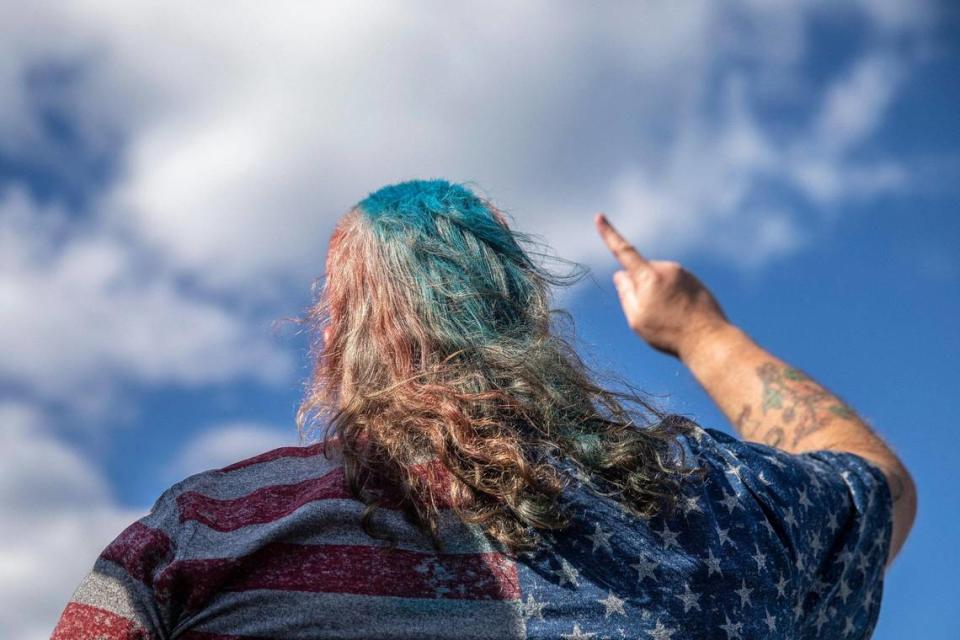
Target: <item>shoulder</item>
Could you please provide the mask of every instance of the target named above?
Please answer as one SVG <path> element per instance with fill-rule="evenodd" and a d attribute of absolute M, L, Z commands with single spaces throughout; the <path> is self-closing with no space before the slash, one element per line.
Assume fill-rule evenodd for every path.
<path fill-rule="evenodd" d="M 341 459 L 337 448 L 321 442 L 300 446 L 287 446 L 270 449 L 217 468 L 211 468 L 188 476 L 166 489 L 163 494 L 175 497 L 184 493 L 194 491 L 216 493 L 234 493 L 256 488 L 262 485 L 295 483 L 316 476 L 318 472 L 330 471 L 339 467 Z"/>
<path fill-rule="evenodd" d="M 337 448 L 321 443 L 276 448 L 237 461 L 223 467 L 206 470 L 189 476 L 166 489 L 157 501 L 173 515 L 172 523 L 180 532 L 180 536 L 192 536 L 198 526 L 223 532 L 233 531 L 254 522 L 262 523 L 287 515 L 307 502 L 322 497 L 347 497 L 343 474 L 342 459 Z"/>
<path fill-rule="evenodd" d="M 85 606 L 93 606 L 146 629 L 171 629 L 184 608 L 197 607 L 211 596 L 218 570 L 228 567 L 251 546 L 266 538 L 270 522 L 290 514 L 306 503 L 319 497 L 345 495 L 340 462 L 334 451 L 326 456 L 323 443 L 313 445 L 272 449 L 219 468 L 206 470 L 189 476 L 163 490 L 145 515 L 130 524 L 106 546 L 96 560 L 93 568 L 72 597 L 79 612 Z M 268 525 L 263 528 L 247 525 Z"/>

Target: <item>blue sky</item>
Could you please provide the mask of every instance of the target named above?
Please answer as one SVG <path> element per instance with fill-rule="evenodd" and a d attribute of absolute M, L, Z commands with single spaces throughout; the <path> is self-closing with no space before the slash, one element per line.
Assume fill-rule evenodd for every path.
<path fill-rule="evenodd" d="M 0 438 L 10 455 L 0 474 L 0 532 L 0 636 L 47 638 L 61 608 L 99 550 L 177 479 L 297 439 L 292 419 L 308 369 L 305 337 L 270 321 L 301 312 L 323 264 L 326 240 L 337 216 L 378 186 L 415 176 L 470 181 L 512 215 L 518 229 L 539 234 L 559 255 L 589 265 L 594 277 L 557 298 L 573 312 L 582 353 L 709 427 L 730 428 L 684 366 L 639 342 L 622 318 L 610 277 L 615 267 L 592 228 L 592 213 L 603 210 L 650 258 L 680 260 L 712 288 L 729 316 L 775 354 L 808 372 L 855 407 L 899 452 L 919 483 L 920 511 L 912 536 L 889 573 L 876 638 L 893 640 L 922 629 L 926 638 L 956 638 L 959 557 L 951 533 L 957 529 L 960 498 L 955 488 L 960 299 L 960 58 L 957 8 L 935 3 L 884 0 L 834 3 L 611 3 L 599 9 L 567 3 L 487 3 L 483 11 L 413 2 L 343 9 L 245 5 L 225 13 L 209 4 L 67 3 L 55 11 L 0 3 L 0 351 Z"/>

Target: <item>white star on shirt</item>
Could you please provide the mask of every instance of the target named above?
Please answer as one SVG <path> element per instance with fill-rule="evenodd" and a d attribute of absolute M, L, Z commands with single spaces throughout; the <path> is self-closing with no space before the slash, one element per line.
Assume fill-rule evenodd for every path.
<path fill-rule="evenodd" d="M 685 516 L 689 516 L 689 514 L 695 511 L 702 512 L 702 509 L 700 505 L 698 496 L 685 496 L 683 505 L 681 506 Z"/>
<path fill-rule="evenodd" d="M 720 567 L 720 559 L 713 555 L 712 549 L 708 548 L 708 556 L 705 562 L 708 568 L 708 577 L 712 575 L 714 572 L 718 573 L 722 576 L 722 571 Z"/>
<path fill-rule="evenodd" d="M 798 488 L 799 499 L 798 503 L 802 506 L 808 507 L 812 507 L 813 503 L 809 500 L 806 488 Z"/>
<path fill-rule="evenodd" d="M 776 616 L 772 616 L 765 607 L 765 622 L 767 625 L 769 631 L 774 632 L 776 629 Z"/>
<path fill-rule="evenodd" d="M 592 552 L 593 550 L 594 554 L 601 545 L 607 550 L 607 552 L 612 554 L 612 548 L 608 539 L 612 536 L 612 533 L 608 533 L 603 531 L 598 523 L 595 523 L 594 533 L 585 537 L 593 542 Z"/>
<path fill-rule="evenodd" d="M 658 562 L 650 560 L 640 557 L 638 562 L 630 565 L 633 568 L 638 571 L 638 584 L 643 582 L 642 581 L 646 578 L 656 579 L 654 573 L 659 564 Z"/>
<path fill-rule="evenodd" d="M 811 470 L 807 473 L 809 480 L 810 478 L 811 483 L 816 489 L 820 489 L 822 486 L 822 482 L 818 474 Z"/>
<path fill-rule="evenodd" d="M 805 554 L 801 552 L 797 552 L 797 558 L 795 566 L 796 566 L 798 572 L 801 573 L 805 572 L 806 569 Z"/>
<path fill-rule="evenodd" d="M 528 594 L 526 602 L 523 602 L 522 609 L 525 620 L 536 616 L 540 621 L 545 621 L 542 614 L 543 609 L 546 605 L 546 603 L 538 602 L 533 598 L 532 594 Z"/>
<path fill-rule="evenodd" d="M 815 531 L 811 533 L 811 540 L 810 545 L 815 555 L 819 555 L 819 554 L 823 548 L 823 545 L 819 531 Z"/>
<path fill-rule="evenodd" d="M 758 543 L 755 543 L 756 555 L 751 556 L 757 564 L 758 572 L 764 569 L 765 567 L 767 556 L 760 551 Z"/>
<path fill-rule="evenodd" d="M 829 515 L 827 523 L 827 527 L 830 531 L 831 535 L 839 528 L 839 526 L 836 513 L 831 511 Z"/>
<path fill-rule="evenodd" d="M 884 531 L 881 529 L 876 532 L 873 541 L 873 546 L 881 549 L 886 542 L 886 537 Z"/>
<path fill-rule="evenodd" d="M 778 593 L 778 598 L 786 596 L 786 587 L 789 583 L 786 579 L 782 573 L 780 573 L 779 581 L 775 585 L 777 589 Z"/>
<path fill-rule="evenodd" d="M 842 571 L 845 571 L 847 566 L 853 559 L 854 554 L 849 549 L 845 549 L 839 553 L 836 560 L 835 559 L 834 564 L 841 563 L 844 565 Z"/>
<path fill-rule="evenodd" d="M 583 632 L 580 628 L 578 623 L 574 623 L 573 630 L 568 634 L 561 634 L 561 637 L 567 640 L 585 640 L 595 635 L 598 632 Z"/>
<path fill-rule="evenodd" d="M 822 626 L 828 621 L 826 614 L 823 608 L 821 608 L 818 613 L 815 625 L 817 629 L 817 634 L 819 637 L 821 630 Z"/>
<path fill-rule="evenodd" d="M 718 527 L 718 533 L 720 544 L 721 550 L 725 541 L 731 544 L 731 546 L 735 546 L 728 534 L 730 528 L 722 529 Z"/>
<path fill-rule="evenodd" d="M 609 617 L 612 613 L 618 613 L 624 615 L 626 615 L 623 605 L 625 601 L 616 596 L 612 591 L 608 591 L 608 598 L 596 600 L 606 607 L 605 615 L 605 619 Z"/>
<path fill-rule="evenodd" d="M 728 466 L 725 470 L 726 473 L 729 473 L 741 480 L 742 480 L 741 470 L 743 466 L 742 464 L 734 466 Z"/>
<path fill-rule="evenodd" d="M 671 637 L 677 630 L 672 630 L 662 624 L 661 620 L 657 620 L 655 628 L 647 632 L 654 640 L 671 640 Z"/>
<path fill-rule="evenodd" d="M 733 624 L 725 613 L 725 624 L 719 626 L 727 635 L 727 640 L 733 640 L 738 639 L 742 640 L 742 623 Z"/>
<path fill-rule="evenodd" d="M 662 531 L 655 531 L 662 541 L 665 547 L 669 549 L 671 545 L 680 546 L 677 539 L 679 532 L 674 532 L 669 529 L 667 522 L 664 522 Z"/>
<path fill-rule="evenodd" d="M 870 559 L 867 553 L 862 552 L 859 554 L 860 558 L 858 565 L 858 570 L 866 575 L 870 567 Z"/>
<path fill-rule="evenodd" d="M 741 600 L 741 606 L 752 605 L 750 598 L 750 594 L 754 589 L 746 588 L 745 580 L 742 580 L 742 585 L 741 589 L 733 591 L 740 596 Z"/>
<path fill-rule="evenodd" d="M 803 614 L 803 596 L 801 595 L 798 599 L 796 604 L 793 610 L 795 615 L 795 621 L 799 619 Z"/>
<path fill-rule="evenodd" d="M 730 494 L 723 490 L 724 498 L 720 502 L 724 504 L 728 508 L 728 512 L 731 513 L 739 506 L 739 499 L 736 493 Z"/>
<path fill-rule="evenodd" d="M 853 616 L 850 616 L 845 619 L 845 626 L 843 632 L 844 638 L 851 633 L 857 630 L 856 629 L 853 624 Z"/>
<path fill-rule="evenodd" d="M 570 582 L 575 587 L 579 587 L 578 579 L 579 575 L 575 567 L 574 567 L 564 558 L 560 558 L 561 569 L 556 569 L 552 571 L 560 580 L 557 586 L 563 586 L 566 582 Z"/>
<path fill-rule="evenodd" d="M 838 596 L 846 605 L 847 598 L 854 592 L 850 588 L 847 582 L 845 577 L 842 577 L 840 583 Z"/>
<path fill-rule="evenodd" d="M 700 594 L 695 593 L 690 590 L 689 584 L 685 584 L 685 593 L 675 595 L 675 597 L 681 600 L 684 604 L 684 613 L 686 613 L 692 608 L 696 608 L 697 610 L 701 610 L 698 600 L 699 600 Z"/>
<path fill-rule="evenodd" d="M 784 522 L 790 524 L 794 527 L 798 527 L 798 522 L 795 517 L 792 507 L 786 507 L 784 511 L 785 511 Z"/>

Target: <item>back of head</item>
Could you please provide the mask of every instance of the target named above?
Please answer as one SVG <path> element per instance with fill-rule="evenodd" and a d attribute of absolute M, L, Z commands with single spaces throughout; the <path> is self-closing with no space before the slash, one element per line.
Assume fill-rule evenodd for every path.
<path fill-rule="evenodd" d="M 553 322 L 549 289 L 580 277 L 555 275 L 531 259 L 531 237 L 511 229 L 503 212 L 462 185 L 439 180 L 415 180 L 386 186 L 368 195 L 338 221 L 330 242 L 322 291 L 306 317 L 314 332 L 315 367 L 297 417 L 300 429 L 313 420 L 325 424 L 327 437 L 336 434 L 351 487 L 357 498 L 372 504 L 383 496 L 365 478 L 378 478 L 382 486 L 396 487 L 405 511 L 439 544 L 437 517 L 440 508 L 453 508 L 465 522 L 479 523 L 489 535 L 512 551 L 533 547 L 537 528 L 562 528 L 567 521 L 556 500 L 564 484 L 544 454 L 562 456 L 611 482 L 629 507 L 649 516 L 670 500 L 678 471 L 666 454 L 680 425 L 642 426 L 650 418 L 664 415 L 634 392 L 603 389 Z"/>

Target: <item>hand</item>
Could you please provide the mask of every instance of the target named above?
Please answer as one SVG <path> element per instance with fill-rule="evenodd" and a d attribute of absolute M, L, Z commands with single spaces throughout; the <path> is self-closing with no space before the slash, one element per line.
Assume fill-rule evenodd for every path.
<path fill-rule="evenodd" d="M 602 213 L 597 213 L 594 220 L 601 237 L 624 268 L 612 274 L 627 322 L 631 329 L 657 350 L 684 360 L 706 336 L 730 324 L 710 291 L 691 273 L 674 261 L 647 260 L 618 233 Z"/>

